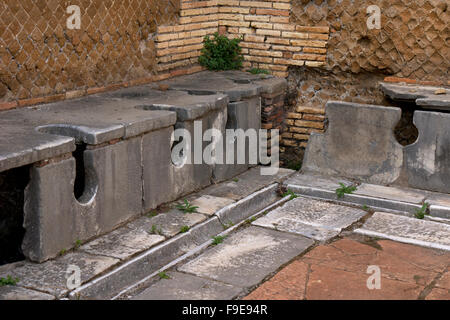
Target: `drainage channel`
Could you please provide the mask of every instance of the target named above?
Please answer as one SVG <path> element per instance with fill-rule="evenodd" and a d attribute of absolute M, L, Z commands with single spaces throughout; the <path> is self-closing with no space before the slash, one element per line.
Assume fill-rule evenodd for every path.
<path fill-rule="evenodd" d="M 289 196 L 281 199 L 278 192 L 279 184 L 274 183 L 259 190 L 240 200 L 229 205 L 218 211 L 209 219 L 195 226 L 185 233 L 180 234 L 162 243 L 143 252 L 120 265 L 95 278 L 68 294 L 70 299 L 118 299 L 128 292 L 137 288 L 160 272 L 165 270 L 187 259 L 200 253 L 211 245 L 213 236 L 224 236 L 242 227 L 249 222 L 289 200 Z M 223 222 L 233 221 L 234 226 Z M 216 230 L 217 226 L 224 229 L 225 231 Z"/>
<path fill-rule="evenodd" d="M 129 295 L 134 295 L 137 291 L 141 291 L 144 288 L 148 286 L 149 281 L 155 277 L 159 274 L 168 270 L 191 258 L 193 258 L 201 254 L 213 244 L 213 240 L 211 239 L 198 246 L 191 250 L 187 253 L 164 266 L 138 282 L 121 291 L 115 296 L 110 300 L 116 300 L 127 299 Z M 254 214 L 237 224 L 227 229 L 223 232 L 217 235 L 217 237 L 225 237 L 249 225 L 249 222 L 253 221 L 285 203 L 290 200 L 290 195 L 279 200 Z"/>

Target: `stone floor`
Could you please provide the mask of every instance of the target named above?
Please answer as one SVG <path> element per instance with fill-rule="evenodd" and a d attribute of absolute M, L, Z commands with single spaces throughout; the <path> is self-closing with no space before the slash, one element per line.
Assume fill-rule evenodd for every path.
<path fill-rule="evenodd" d="M 340 299 L 357 300 L 380 299 L 385 300 L 398 299 L 402 300 L 419 299 L 450 299 L 450 253 L 386 240 L 373 241 L 365 243 L 348 238 L 344 238 L 330 244 L 319 246 L 292 262 L 273 277 L 243 299 L 248 300 L 331 300 Z M 367 272 L 369 266 L 379 266 L 381 273 L 380 288 L 369 289 L 367 283 L 372 274 Z"/>
<path fill-rule="evenodd" d="M 207 300 L 211 299 L 286 300 L 364 300 L 375 299 L 388 300 L 397 299 L 404 300 L 415 299 L 450 300 L 450 224 L 443 222 L 422 220 L 411 216 L 370 210 L 356 206 L 299 196 L 266 213 L 231 234 L 222 242 L 210 247 L 189 261 L 180 263 L 167 271 L 167 278 L 157 279 L 149 285 L 129 294 L 122 299 L 150 300 L 157 299 L 196 299 Z"/>
<path fill-rule="evenodd" d="M 450 241 L 449 196 L 445 194 L 423 194 L 416 190 L 359 185 L 357 190 L 341 199 L 335 197 L 336 180 L 294 174 L 290 171 L 281 171 L 277 177 L 262 177 L 256 167 L 231 181 L 227 181 L 207 188 L 187 197 L 190 202 L 199 206 L 198 213 L 184 214 L 173 209 L 140 218 L 113 232 L 85 244 L 74 251 L 41 265 L 28 263 L 5 270 L 0 269 L 0 277 L 8 275 L 21 279 L 18 285 L 0 288 L 0 299 L 62 299 L 181 300 L 286 299 L 290 300 L 379 299 L 413 299 L 450 300 Z M 66 285 L 66 268 L 72 264 L 80 265 L 82 286 L 70 292 Z M 430 201 L 430 210 L 424 219 L 418 219 L 414 213 L 423 201 Z M 289 193 L 281 197 L 276 190 L 298 191 L 298 197 Z M 180 226 L 191 227 L 187 233 L 181 233 Z"/>

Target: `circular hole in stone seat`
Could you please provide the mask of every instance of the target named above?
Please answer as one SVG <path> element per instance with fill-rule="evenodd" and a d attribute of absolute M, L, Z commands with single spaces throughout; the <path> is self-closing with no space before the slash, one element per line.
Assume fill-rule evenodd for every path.
<path fill-rule="evenodd" d="M 147 104 L 149 105 L 138 105 L 134 107 L 137 109 L 149 111 L 157 110 L 158 109 L 156 105 L 152 104 Z"/>
<path fill-rule="evenodd" d="M 189 95 L 202 96 L 214 95 L 217 94 L 217 93 L 213 91 L 199 90 L 188 90 L 188 93 Z"/>
<path fill-rule="evenodd" d="M 237 79 L 233 80 L 235 83 L 240 84 L 250 84 L 251 82 L 251 80 L 247 79 Z"/>
<path fill-rule="evenodd" d="M 411 103 L 403 103 L 399 106 L 402 110 L 401 118 L 394 130 L 394 134 L 398 142 L 403 146 L 407 146 L 412 144 L 416 142 L 420 133 L 414 123 L 414 112 L 417 108 L 415 104 Z"/>

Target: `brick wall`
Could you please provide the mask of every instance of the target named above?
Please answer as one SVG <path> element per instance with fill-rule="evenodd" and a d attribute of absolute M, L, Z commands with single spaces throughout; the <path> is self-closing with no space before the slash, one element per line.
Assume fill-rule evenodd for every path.
<path fill-rule="evenodd" d="M 329 30 L 328 26 L 304 26 L 290 23 L 291 0 L 270 0 L 250 1 L 228 0 L 196 1 L 182 0 L 179 25 L 158 28 L 157 44 L 158 52 L 158 69 L 163 72 L 194 64 L 201 51 L 203 37 L 218 31 L 231 37 L 244 37 L 241 43 L 245 60 L 244 67 L 265 69 L 277 76 L 284 77 L 288 75 L 287 71 L 289 65 L 318 67 L 324 65 Z M 184 70 L 177 70 L 174 74 L 183 74 Z"/>
<path fill-rule="evenodd" d="M 86 94 L 88 89 L 107 86 L 153 76 L 156 72 L 155 48 L 153 36 L 158 25 L 173 24 L 177 23 L 180 4 L 179 0 L 75 0 L 68 1 L 52 0 L 2 0 L 0 4 L 0 102 L 10 101 L 10 104 L 3 104 L 3 108 L 15 106 L 17 100 L 32 99 L 21 103 L 22 105 L 44 101 L 46 99 L 33 99 L 39 97 L 54 96 L 50 99 L 61 99 Z M 66 25 L 66 21 L 69 16 L 66 12 L 68 5 L 79 5 L 81 12 L 81 30 L 69 30 Z"/>
<path fill-rule="evenodd" d="M 308 25 L 322 25 L 331 27 L 326 69 L 335 69 L 347 72 L 357 73 L 362 72 L 380 72 L 387 75 L 395 75 L 399 77 L 436 81 L 447 81 L 450 67 L 450 16 L 448 0 L 342 0 L 293 0 L 292 19 L 293 23 Z M 381 11 L 381 29 L 369 30 L 366 25 L 368 15 L 366 11 L 370 5 L 378 5 Z"/>
<path fill-rule="evenodd" d="M 305 26 L 290 23 L 291 0 L 267 0 L 255 1 L 221 0 L 202 1 L 194 0 L 89 0 L 59 1 L 6 0 L 0 3 L 0 109 L 4 109 L 70 98 L 120 87 L 161 80 L 203 70 L 196 62 L 202 47 L 203 37 L 218 31 L 231 37 L 244 36 L 242 44 L 246 68 L 258 68 L 270 70 L 275 76 L 287 77 L 288 65 L 317 67 L 324 65 L 329 26 Z M 69 30 L 66 26 L 66 21 L 69 16 L 65 9 L 70 5 L 78 5 L 81 10 L 81 30 Z"/>

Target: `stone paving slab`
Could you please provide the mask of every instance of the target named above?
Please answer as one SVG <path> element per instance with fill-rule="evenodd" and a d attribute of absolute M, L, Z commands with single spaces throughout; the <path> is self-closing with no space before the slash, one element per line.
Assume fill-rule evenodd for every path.
<path fill-rule="evenodd" d="M 211 215 L 212 215 L 219 210 L 226 206 L 231 204 L 235 202 L 234 200 L 226 198 L 220 197 L 216 197 L 208 195 L 204 195 L 198 198 L 197 198 L 191 202 L 190 202 L 192 206 L 198 206 L 197 212 L 204 214 Z"/>
<path fill-rule="evenodd" d="M 143 251 L 165 240 L 165 237 L 160 235 L 150 234 L 150 230 L 146 231 L 142 230 L 131 230 L 127 227 L 123 227 L 108 234 L 92 241 L 82 246 L 80 249 L 88 253 L 108 256 L 120 259 L 125 259 L 141 251 Z"/>
<path fill-rule="evenodd" d="M 36 291 L 20 287 L 14 286 L 4 286 L 0 288 L 0 301 L 3 300 L 55 300 L 55 297 L 51 295 Z"/>
<path fill-rule="evenodd" d="M 244 300 L 333 300 L 339 299 L 350 300 L 369 300 L 373 299 L 392 300 L 421 299 L 450 299 L 450 292 L 445 281 L 450 275 L 448 268 L 450 264 L 450 253 L 438 250 L 425 248 L 384 240 L 365 243 L 345 238 L 329 244 L 317 247 L 285 267 L 272 278 L 263 284 L 247 296 Z M 372 275 L 367 273 L 367 268 L 372 265 L 378 266 L 381 272 L 380 289 L 370 290 L 367 286 L 367 279 Z M 440 285 L 439 279 L 444 279 L 445 286 Z"/>
<path fill-rule="evenodd" d="M 219 197 L 223 197 L 235 200 L 240 200 L 261 189 L 269 185 L 283 180 L 295 172 L 294 170 L 280 168 L 276 175 L 266 175 L 268 176 L 261 175 L 261 167 L 255 167 L 236 177 L 233 181 L 229 181 L 215 185 L 210 186 L 201 191 L 199 194 Z"/>
<path fill-rule="evenodd" d="M 373 216 L 366 221 L 362 227 L 354 231 L 356 233 L 376 237 L 385 238 L 397 241 L 446 250 L 450 251 L 450 225 L 429 221 L 381 212 L 376 212 Z"/>
<path fill-rule="evenodd" d="M 194 246 L 189 233 L 183 233 L 172 238 L 142 253 L 100 277 L 78 288 L 70 293 L 70 299 L 110 299 L 125 288 L 137 282 L 156 271 L 163 266 L 184 254 L 189 248 Z"/>
<path fill-rule="evenodd" d="M 171 279 L 162 279 L 133 298 L 132 300 L 231 300 L 239 294 L 242 290 L 242 288 L 231 285 L 178 272 L 168 272 L 167 274 Z"/>
<path fill-rule="evenodd" d="M 312 240 L 303 237 L 255 227 L 251 227 L 232 235 L 221 244 L 207 251 L 198 257 L 178 268 L 178 271 L 189 273 L 198 276 L 220 281 L 237 286 L 246 287 L 252 286 L 257 284 L 261 281 L 269 274 L 275 271 L 282 265 L 303 252 L 313 244 Z"/>
<path fill-rule="evenodd" d="M 142 217 L 133 222 L 128 225 L 128 227 L 133 228 L 138 228 L 144 230 L 148 232 L 152 230 L 154 225 L 158 234 L 168 237 L 172 237 L 180 233 L 183 226 L 191 227 L 207 219 L 205 215 L 197 213 L 186 213 L 181 211 L 177 209 L 172 209 L 167 212 L 160 213 L 154 217 L 150 218 L 146 217 Z"/>
<path fill-rule="evenodd" d="M 203 245 L 213 237 L 224 231 L 225 228 L 217 216 L 213 216 L 208 219 L 205 215 L 193 213 L 174 212 L 175 218 L 170 219 L 162 216 L 167 215 L 167 213 L 161 213 L 153 217 L 145 216 L 127 224 L 128 229 L 149 232 L 154 224 L 158 231 L 165 231 L 167 236 L 180 231 L 181 225 L 191 224 L 195 221 L 180 221 L 180 219 L 187 219 L 198 216 L 202 217 L 199 221 L 194 224 L 188 232 L 179 234 L 149 249 L 126 261 L 117 268 L 113 270 L 70 293 L 70 299 L 90 299 L 95 298 L 105 299 L 112 298 L 117 294 L 129 288 L 143 279 L 155 272 L 160 268 L 187 254 L 194 250 L 199 246 Z M 238 202 L 240 204 L 240 215 L 245 215 L 248 206 L 246 204 L 247 200 L 243 199 Z M 190 202 L 194 199 L 202 196 L 202 191 L 197 194 L 187 197 Z M 275 184 L 258 191 L 258 194 L 267 189 L 274 194 L 273 186 L 278 186 Z M 154 221 L 164 221 L 164 226 L 159 227 Z M 228 206 L 233 206 L 237 203 L 234 202 Z M 266 203 L 264 198 L 260 203 Z M 170 212 L 178 211 L 173 208 Z M 238 212 L 239 210 L 230 210 Z"/>
<path fill-rule="evenodd" d="M 338 205 L 322 201 L 300 197 L 288 202 L 283 206 L 271 212 L 265 216 L 253 222 L 253 225 L 270 228 L 282 231 L 294 233 L 322 241 L 327 240 L 336 236 L 343 230 L 359 220 L 368 213 L 362 210 Z"/>
<path fill-rule="evenodd" d="M 403 188 L 388 186 L 390 187 L 370 184 L 361 184 L 353 194 L 391 200 L 412 203 L 417 204 L 421 204 L 425 200 L 426 194 L 425 192 L 421 192 L 418 190 Z"/>
<path fill-rule="evenodd" d="M 96 256 L 79 252 L 72 252 L 56 260 L 46 262 L 42 264 L 26 263 L 22 266 L 9 271 L 4 274 L 0 274 L 0 277 L 6 277 L 10 275 L 14 278 L 19 278 L 18 286 L 34 289 L 51 294 L 59 298 L 68 293 L 67 283 L 68 269 L 70 265 L 76 266 L 80 268 L 81 284 L 100 274 L 119 262 L 119 259 L 102 256 Z"/>

